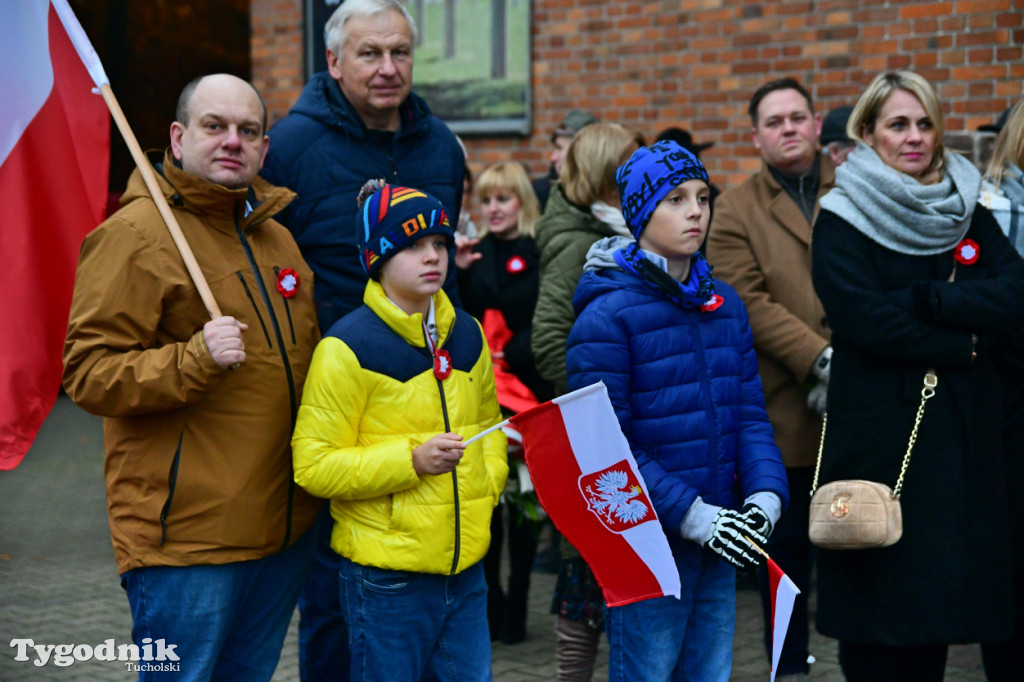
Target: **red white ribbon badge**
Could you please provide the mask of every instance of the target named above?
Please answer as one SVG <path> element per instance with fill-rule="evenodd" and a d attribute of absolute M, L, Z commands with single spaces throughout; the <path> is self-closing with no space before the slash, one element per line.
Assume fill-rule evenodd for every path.
<path fill-rule="evenodd" d="M 449 351 L 442 349 L 436 349 L 434 352 L 434 373 L 437 378 L 442 381 L 446 379 L 450 376 L 452 370 L 451 357 Z"/>
<path fill-rule="evenodd" d="M 276 285 L 279 292 L 286 298 L 290 298 L 295 297 L 298 291 L 300 283 L 300 278 L 298 273 L 292 268 L 286 268 L 278 271 Z"/>
<path fill-rule="evenodd" d="M 506 264 L 506 270 L 511 274 L 519 274 L 525 270 L 527 265 L 525 259 L 517 255 L 509 259 Z"/>
<path fill-rule="evenodd" d="M 711 312 L 719 308 L 724 302 L 724 298 L 719 295 L 715 294 L 699 307 L 702 312 Z"/>
<path fill-rule="evenodd" d="M 954 251 L 954 259 L 959 263 L 966 265 L 972 265 L 977 261 L 980 255 L 980 247 L 974 240 L 968 239 L 963 239 L 956 247 Z"/>

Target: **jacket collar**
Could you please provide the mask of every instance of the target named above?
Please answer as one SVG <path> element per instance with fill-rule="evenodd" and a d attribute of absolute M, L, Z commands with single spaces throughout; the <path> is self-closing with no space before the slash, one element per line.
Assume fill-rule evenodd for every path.
<path fill-rule="evenodd" d="M 775 220 L 785 229 L 789 231 L 804 243 L 809 245 L 811 240 L 812 223 L 808 223 L 807 218 L 793 199 L 771 171 L 766 162 L 762 161 L 760 177 L 767 186 L 771 195 L 768 208 Z M 813 218 L 816 220 L 819 210 L 820 199 L 835 186 L 835 167 L 825 154 L 818 153 L 819 171 L 818 186 Z"/>
<path fill-rule="evenodd" d="M 366 137 L 368 130 L 361 118 L 342 92 L 338 83 L 328 72 L 321 72 L 314 75 L 308 84 L 293 111 L 307 115 L 328 125 L 341 128 L 358 137 Z M 428 125 L 432 113 L 425 101 L 412 91 L 399 108 L 399 127 L 395 137 L 400 137 L 417 132 Z"/>
<path fill-rule="evenodd" d="M 290 190 L 272 185 L 257 176 L 248 188 L 231 189 L 204 179 L 180 168 L 168 147 L 161 156 L 159 152 L 151 151 L 147 155 L 156 172 L 157 180 L 170 206 L 197 214 L 212 228 L 234 233 L 236 211 L 246 232 L 251 231 L 255 226 L 284 209 L 297 196 Z M 138 169 L 132 173 L 121 205 L 140 198 L 149 198 L 149 192 Z M 245 201 L 250 203 L 251 213 L 245 217 Z"/>
<path fill-rule="evenodd" d="M 419 313 L 409 315 L 388 300 L 380 283 L 374 280 L 369 280 L 364 291 L 364 303 L 393 331 L 409 344 L 416 347 L 427 347 L 424 335 L 423 315 Z M 433 297 L 439 340 L 438 347 L 443 346 L 451 332 L 455 319 L 455 309 L 442 288 Z"/>

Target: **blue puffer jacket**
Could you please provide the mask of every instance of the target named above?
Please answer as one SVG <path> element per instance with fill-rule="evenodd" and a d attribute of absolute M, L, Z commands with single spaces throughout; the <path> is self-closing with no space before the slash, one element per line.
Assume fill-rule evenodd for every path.
<path fill-rule="evenodd" d="M 270 146 L 261 176 L 276 185 L 288 187 L 297 193 L 297 199 L 276 219 L 290 229 L 316 279 L 314 294 L 320 328 L 325 332 L 334 322 L 361 305 L 367 277 L 361 267 L 356 241 L 357 193 L 368 179 L 383 178 L 390 183 L 417 188 L 438 198 L 447 209 L 452 225 L 458 224 L 466 159 L 454 135 L 441 120 L 433 116 L 423 100 L 412 92 L 400 109 L 400 127 L 393 136 L 385 132 L 368 130 L 328 72 L 315 73 L 292 110 L 269 130 Z M 454 304 L 459 305 L 452 266 L 445 288 Z"/>
<path fill-rule="evenodd" d="M 586 273 L 580 279 L 573 303 L 578 317 L 568 340 L 567 367 L 572 391 L 602 379 L 605 385 L 678 562 L 691 564 L 700 556 L 699 545 L 682 539 L 681 523 L 695 502 L 734 509 L 755 493 L 774 492 L 784 508 L 788 502 L 788 481 L 766 412 L 746 310 L 733 288 L 716 280 L 715 291 L 725 302 L 711 313 L 680 306 L 658 289 L 604 257 L 603 268 L 593 269 L 604 240 L 591 249 Z"/>

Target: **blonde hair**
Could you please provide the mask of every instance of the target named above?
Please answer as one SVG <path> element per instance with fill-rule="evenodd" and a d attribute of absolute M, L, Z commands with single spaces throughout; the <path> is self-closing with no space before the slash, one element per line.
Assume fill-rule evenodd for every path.
<path fill-rule="evenodd" d="M 1024 165 L 1024 100 L 1020 100 L 1013 106 L 1002 128 L 995 139 L 990 160 L 985 173 L 986 179 L 999 189 L 1007 164 Z"/>
<path fill-rule="evenodd" d="M 559 174 L 559 181 L 568 200 L 576 205 L 588 207 L 599 200 L 604 200 L 616 191 L 615 172 L 631 155 L 638 148 L 644 146 L 645 141 L 641 133 L 618 124 L 599 122 L 584 127 L 574 136 Z"/>
<path fill-rule="evenodd" d="M 482 200 L 486 194 L 504 191 L 510 192 L 518 198 L 520 205 L 520 211 L 518 219 L 518 233 L 524 236 L 533 237 L 535 233 L 535 226 L 540 216 L 540 205 L 523 165 L 516 162 L 503 162 L 491 166 L 484 170 L 477 179 L 474 192 L 478 199 Z M 480 237 L 487 233 L 486 225 L 480 229 Z"/>
<path fill-rule="evenodd" d="M 869 133 L 873 133 L 881 110 L 890 95 L 897 90 L 903 90 L 915 96 L 930 119 L 936 133 L 936 139 L 931 163 L 921 176 L 941 177 L 945 169 L 946 151 L 943 144 L 944 126 L 944 118 L 938 98 L 932 86 L 921 76 L 913 72 L 905 71 L 885 72 L 875 77 L 858 100 L 849 118 L 847 126 L 847 135 L 855 141 L 867 144 L 863 136 Z"/>

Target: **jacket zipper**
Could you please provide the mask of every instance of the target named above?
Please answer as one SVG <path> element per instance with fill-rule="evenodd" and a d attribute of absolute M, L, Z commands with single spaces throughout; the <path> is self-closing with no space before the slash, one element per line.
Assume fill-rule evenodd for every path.
<path fill-rule="evenodd" d="M 290 312 L 290 299 L 284 296 L 284 303 L 290 331 L 293 346 L 297 344 L 295 333 L 295 330 Z M 280 269 L 277 265 L 273 267 L 276 276 L 280 277 Z"/>
<path fill-rule="evenodd" d="M 455 514 L 455 545 L 450 575 L 455 575 L 460 555 L 461 537 L 461 518 L 457 471 L 457 467 L 452 469 L 453 499 Z M 442 379 L 434 375 L 439 390 L 444 426 L 446 433 L 451 431 L 445 393 Z M 436 356 L 435 346 L 424 325 L 425 340 L 430 357 L 431 371 L 434 371 Z M 444 345 L 440 343 L 436 347 Z"/>
<path fill-rule="evenodd" d="M 273 344 L 271 341 L 266 325 L 255 301 L 241 271 L 235 271 L 243 287 L 245 292 L 251 303 L 259 321 L 265 336 L 269 348 L 273 349 Z"/>
<path fill-rule="evenodd" d="M 163 546 L 165 540 L 167 528 L 167 520 L 176 488 L 176 481 L 179 465 L 184 433 L 184 427 L 179 437 L 179 441 L 173 458 L 168 478 L 169 482 L 169 493 L 160 513 L 161 535 L 159 546 Z"/>
<path fill-rule="evenodd" d="M 451 473 L 453 486 L 453 495 L 455 511 L 455 546 L 453 556 L 453 560 L 450 575 L 455 575 L 458 564 L 460 553 L 461 528 L 459 492 L 458 487 L 457 468 L 453 468 Z M 436 378 L 440 396 L 444 423 L 445 433 L 450 432 L 450 425 L 446 402 L 445 394 L 441 378 Z M 431 361 L 433 372 L 433 357 Z"/>
<path fill-rule="evenodd" d="M 708 376 L 708 370 L 705 346 L 696 322 L 691 319 L 690 324 L 692 328 L 693 337 L 699 340 L 697 347 L 698 364 L 701 375 L 701 383 L 703 388 L 709 396 L 712 395 L 712 388 Z M 713 430 L 709 439 L 711 463 L 713 465 L 717 462 L 719 447 L 719 418 L 713 401 L 708 401 L 712 404 L 708 409 L 710 420 Z"/>
<path fill-rule="evenodd" d="M 277 340 L 279 353 L 281 355 L 288 385 L 291 410 L 291 432 L 295 428 L 297 413 L 297 404 L 295 383 L 280 327 L 264 282 L 249 243 L 242 228 L 240 217 L 244 202 L 240 202 L 236 207 L 234 219 L 237 234 L 253 273 Z M 285 537 L 282 546 L 282 550 L 288 546 L 290 539 L 292 527 L 292 513 L 294 498 L 294 476 L 290 476 L 289 482 Z"/>

